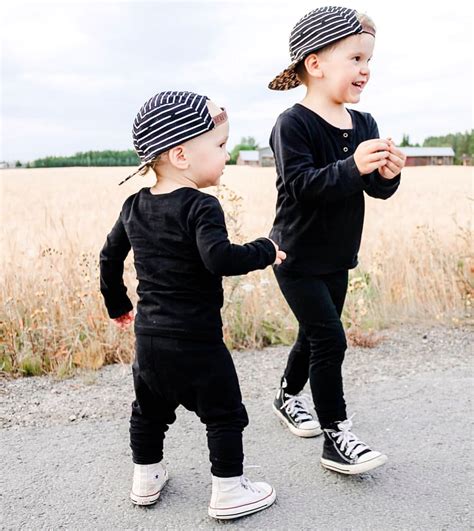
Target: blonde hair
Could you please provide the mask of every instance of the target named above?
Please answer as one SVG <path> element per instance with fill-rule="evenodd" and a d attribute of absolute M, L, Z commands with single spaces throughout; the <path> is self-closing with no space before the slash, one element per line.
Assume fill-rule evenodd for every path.
<path fill-rule="evenodd" d="M 338 45 L 343 39 L 341 39 L 325 46 L 315 52 L 311 52 L 295 66 L 294 70 L 298 79 L 302 84 L 306 85 L 307 75 L 307 71 L 304 63 L 307 56 L 313 53 L 329 52 L 335 49 Z M 363 32 L 367 32 L 373 34 L 375 37 L 376 31 L 376 27 L 374 22 L 368 15 L 364 13 L 356 12 L 356 17 L 359 22 L 362 26 Z"/>
<path fill-rule="evenodd" d="M 139 175 L 143 176 L 147 174 L 150 170 L 150 169 L 154 171 L 155 175 L 158 176 L 157 168 L 161 159 L 161 154 L 147 164 L 143 169 L 138 172 Z"/>
<path fill-rule="evenodd" d="M 363 13 L 356 12 L 356 16 L 364 31 L 371 33 L 376 34 L 376 27 L 374 22 L 373 21 L 367 14 Z"/>

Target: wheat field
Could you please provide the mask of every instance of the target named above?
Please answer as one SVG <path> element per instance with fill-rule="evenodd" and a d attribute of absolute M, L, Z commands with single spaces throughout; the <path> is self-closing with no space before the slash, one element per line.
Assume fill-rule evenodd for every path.
<path fill-rule="evenodd" d="M 119 360 L 129 361 L 133 352 L 133 333 L 116 329 L 107 318 L 98 289 L 98 253 L 127 196 L 153 182 L 151 176 L 136 176 L 120 188 L 117 183 L 129 173 L 129 168 L 56 168 L 6 170 L 0 171 L 1 199 L 1 257 L 0 371 L 16 374 L 35 374 L 52 371 L 65 375 L 76 367 L 96 367 Z M 366 218 L 359 267 L 352 272 L 344 316 L 345 323 L 355 339 L 386 326 L 417 320 L 459 323 L 470 319 L 473 268 L 472 241 L 473 169 L 468 167 L 419 167 L 404 169 L 401 187 L 393 197 L 386 201 L 367 198 Z M 272 343 L 290 343 L 295 333 L 295 322 L 279 292 L 271 270 L 225 280 L 224 334 L 230 348 L 261 347 Z M 273 219 L 276 194 L 274 168 L 227 166 L 220 190 L 206 190 L 218 195 L 223 203 L 232 237 L 239 242 L 268 234 Z M 133 295 L 135 281 L 131 256 L 126 266 L 126 281 Z"/>

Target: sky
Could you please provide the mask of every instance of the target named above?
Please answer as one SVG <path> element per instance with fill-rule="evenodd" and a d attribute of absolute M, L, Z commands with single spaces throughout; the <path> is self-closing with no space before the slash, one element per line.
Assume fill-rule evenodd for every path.
<path fill-rule="evenodd" d="M 245 136 L 253 136 L 262 147 L 267 146 L 271 129 L 279 113 L 304 98 L 304 87 L 284 92 L 268 90 L 268 81 L 289 65 L 288 39 L 292 27 L 306 12 L 324 5 L 342 5 L 369 14 L 377 26 L 377 38 L 371 66 L 371 79 L 355 108 L 372 114 L 378 122 L 381 136 L 392 136 L 398 143 L 406 132 L 412 142 L 423 142 L 424 138 L 468 130 L 473 127 L 473 0 L 382 2 L 378 0 L 345 1 L 339 4 L 292 0 L 254 1 L 175 1 L 27 2 L 6 0 L 1 6 L 1 141 L 0 160 L 25 162 L 49 155 L 71 155 L 79 151 L 114 149 L 132 149 L 131 124 L 141 105 L 153 95 L 164 90 L 189 90 L 206 95 L 229 112 L 230 127 L 229 150 Z"/>

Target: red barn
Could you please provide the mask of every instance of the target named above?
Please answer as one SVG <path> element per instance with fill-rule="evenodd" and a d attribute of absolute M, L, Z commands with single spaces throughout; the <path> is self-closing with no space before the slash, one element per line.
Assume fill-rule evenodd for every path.
<path fill-rule="evenodd" d="M 454 150 L 450 147 L 400 147 L 400 149 L 407 157 L 406 166 L 444 165 L 453 165 L 454 161 Z"/>

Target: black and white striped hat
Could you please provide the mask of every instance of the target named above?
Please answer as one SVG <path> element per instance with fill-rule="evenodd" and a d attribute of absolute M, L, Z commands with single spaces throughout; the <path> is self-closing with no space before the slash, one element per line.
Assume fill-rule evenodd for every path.
<path fill-rule="evenodd" d="M 290 34 L 289 45 L 290 56 L 292 63 L 269 83 L 268 88 L 275 90 L 286 90 L 297 87 L 301 84 L 296 75 L 295 68 L 297 64 L 310 54 L 326 46 L 351 35 L 366 32 L 375 36 L 372 30 L 362 26 L 357 17 L 357 11 L 348 8 L 332 6 L 328 6 L 315 9 L 307 14 L 296 23 Z"/>
<path fill-rule="evenodd" d="M 167 91 L 158 93 L 147 101 L 140 109 L 133 123 L 133 143 L 136 151 L 142 163 L 135 172 L 118 184 L 122 184 L 149 164 L 161 154 L 182 143 L 207 132 L 228 119 L 224 108 L 218 116 L 211 117 L 207 104 L 209 97 L 186 91 Z"/>

